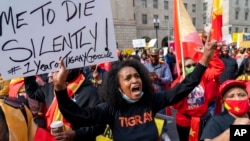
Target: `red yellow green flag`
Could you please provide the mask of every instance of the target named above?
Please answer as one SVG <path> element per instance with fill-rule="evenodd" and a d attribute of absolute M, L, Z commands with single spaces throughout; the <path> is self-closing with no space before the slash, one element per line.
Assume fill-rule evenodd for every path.
<path fill-rule="evenodd" d="M 179 63 L 185 57 L 193 57 L 195 54 L 196 53 L 194 49 L 195 48 L 199 46 L 202 46 L 202 42 L 198 34 L 186 9 L 184 5 L 182 0 L 174 0 L 174 43 L 177 60 Z"/>
<path fill-rule="evenodd" d="M 220 42 L 222 41 L 222 13 L 223 9 L 222 4 L 222 0 L 213 0 L 212 15 L 212 32 L 211 39 L 214 39 Z"/>

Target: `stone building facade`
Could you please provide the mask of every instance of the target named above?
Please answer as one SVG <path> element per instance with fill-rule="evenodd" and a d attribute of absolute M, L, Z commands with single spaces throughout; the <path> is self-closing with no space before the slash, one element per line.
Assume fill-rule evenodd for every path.
<path fill-rule="evenodd" d="M 158 38 L 158 47 L 164 47 L 169 45 L 169 41 L 173 40 L 173 0 L 111 0 L 113 18 L 117 43 L 119 49 L 132 48 L 132 39 L 139 39 L 147 37 L 149 39 Z M 250 0 L 223 0 L 223 33 L 224 35 L 242 31 L 249 32 L 250 24 L 249 18 Z M 212 4 L 212 0 L 182 0 L 198 32 L 201 32 L 203 29 L 205 24 L 210 22 L 211 10 Z M 156 31 L 154 27 L 154 19 L 159 19 L 159 29 Z"/>
<path fill-rule="evenodd" d="M 250 32 L 250 1 L 248 0 L 223 0 L 223 27 L 222 31 L 224 35 L 240 32 Z M 212 6 L 212 1 L 210 0 L 205 0 L 205 2 L 206 4 L 207 2 L 209 10 Z"/>

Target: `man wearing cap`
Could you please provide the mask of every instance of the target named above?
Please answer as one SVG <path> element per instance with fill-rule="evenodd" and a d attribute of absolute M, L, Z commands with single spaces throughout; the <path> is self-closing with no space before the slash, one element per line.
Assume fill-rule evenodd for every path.
<path fill-rule="evenodd" d="M 150 73 L 151 78 L 153 82 L 153 86 L 156 92 L 158 92 L 163 90 L 167 87 L 165 86 L 169 84 L 172 82 L 172 75 L 169 67 L 167 63 L 165 63 L 159 62 L 159 50 L 157 48 L 153 48 L 149 51 L 150 61 L 150 62 L 144 64 L 146 68 L 147 68 Z"/>
<path fill-rule="evenodd" d="M 250 115 L 249 110 L 249 98 L 246 90 L 246 86 L 244 82 L 239 81 L 235 80 L 226 80 L 220 87 L 220 93 L 222 96 L 223 103 L 225 110 L 221 113 L 212 117 L 207 124 L 204 129 L 200 139 L 202 141 L 212 141 L 210 140 L 217 141 L 229 141 L 230 133 L 229 127 L 233 124 L 234 125 L 250 125 L 250 121 L 249 119 Z"/>
<path fill-rule="evenodd" d="M 146 68 L 147 68 L 150 73 L 150 76 L 153 83 L 153 87 L 156 93 L 157 92 L 162 91 L 166 89 L 169 85 L 170 88 L 170 85 L 173 79 L 172 80 L 172 75 L 169 67 L 167 63 L 159 61 L 159 50 L 156 48 L 151 48 L 149 52 L 150 62 L 148 62 L 144 64 Z M 167 120 L 164 121 L 164 126 L 162 130 L 162 138 L 166 138 L 163 136 L 167 136 Z M 166 115 L 166 110 L 164 109 L 160 111 L 161 114 Z"/>

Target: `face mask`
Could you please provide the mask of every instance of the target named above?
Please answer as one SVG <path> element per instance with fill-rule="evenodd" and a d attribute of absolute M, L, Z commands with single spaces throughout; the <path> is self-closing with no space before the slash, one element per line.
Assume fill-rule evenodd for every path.
<path fill-rule="evenodd" d="M 186 75 L 191 73 L 191 71 L 192 73 L 195 68 L 194 66 L 189 67 L 191 68 L 185 68 Z"/>
<path fill-rule="evenodd" d="M 127 97 L 126 93 L 125 95 L 119 88 L 119 90 L 123 99 L 127 101 L 129 103 L 135 103 L 136 102 L 143 96 L 144 92 L 141 92 L 140 98 L 137 100 L 129 99 L 131 98 Z"/>
<path fill-rule="evenodd" d="M 249 99 L 245 99 L 247 100 L 226 100 L 224 101 L 224 105 L 225 109 L 226 109 L 233 114 L 237 116 L 241 116 L 245 114 L 249 111 Z"/>

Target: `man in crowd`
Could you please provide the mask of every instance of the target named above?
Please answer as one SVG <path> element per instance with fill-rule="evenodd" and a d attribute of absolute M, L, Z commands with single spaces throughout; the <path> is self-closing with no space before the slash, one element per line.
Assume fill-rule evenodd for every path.
<path fill-rule="evenodd" d="M 106 126 L 104 125 L 98 125 L 91 127 L 87 127 L 75 128 L 70 125 L 64 118 L 60 112 L 58 108 L 57 100 L 54 94 L 54 88 L 53 83 L 49 83 L 43 86 L 38 86 L 35 82 L 35 76 L 25 78 L 25 87 L 26 91 L 30 98 L 32 98 L 42 102 L 45 102 L 48 109 L 46 114 L 47 124 L 47 129 L 50 130 L 50 124 L 54 121 L 64 121 L 64 127 L 65 131 L 59 134 L 55 138 L 58 140 L 65 140 L 76 141 L 84 139 L 90 141 L 95 141 L 95 137 L 100 134 L 103 133 Z M 81 107 L 92 107 L 99 103 L 100 103 L 96 88 L 93 85 L 87 78 L 86 80 L 84 76 L 81 72 L 81 68 L 71 69 L 67 78 L 67 88 L 69 95 L 73 101 Z M 54 72 L 55 75 L 58 72 Z"/>
<path fill-rule="evenodd" d="M 151 78 L 153 82 L 153 86 L 156 92 L 161 91 L 165 89 L 166 89 L 167 86 L 170 85 L 173 79 L 172 80 L 172 75 L 169 67 L 167 63 L 163 62 L 159 62 L 159 50 L 156 48 L 154 48 L 150 50 L 149 54 L 150 58 L 150 62 L 144 64 L 146 68 L 147 68 L 150 73 Z"/>
<path fill-rule="evenodd" d="M 223 61 L 225 68 L 220 77 L 220 84 L 221 84 L 225 81 L 227 80 L 234 79 L 235 75 L 236 71 L 237 73 L 238 66 L 236 60 L 230 56 L 229 55 L 229 50 L 227 45 L 222 45 L 221 50 L 220 59 Z"/>

